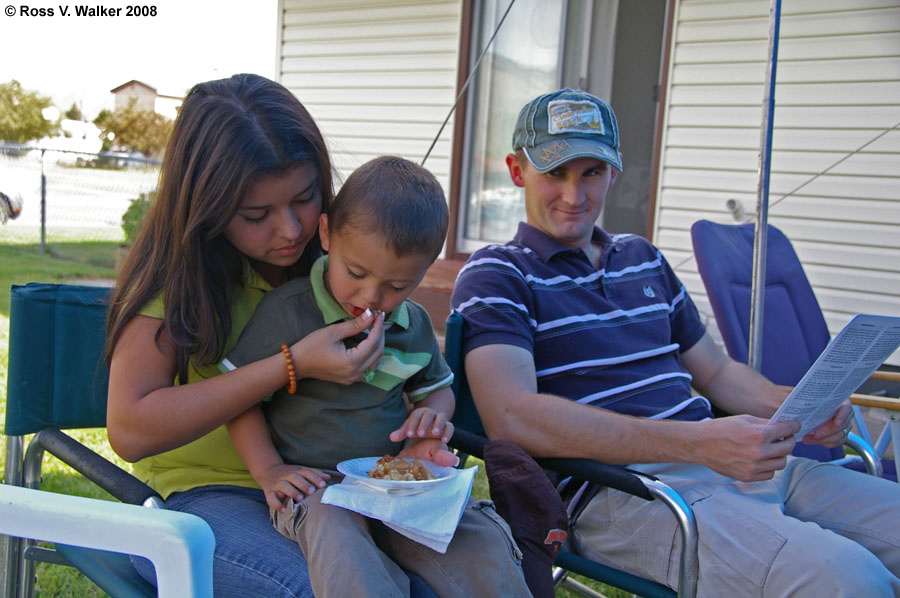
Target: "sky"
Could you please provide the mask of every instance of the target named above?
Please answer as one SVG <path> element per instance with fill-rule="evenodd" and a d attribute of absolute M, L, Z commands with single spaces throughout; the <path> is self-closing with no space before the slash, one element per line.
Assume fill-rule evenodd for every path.
<path fill-rule="evenodd" d="M 252 72 L 269 77 L 275 77 L 277 0 L 133 0 L 129 2 L 102 0 L 103 4 L 39 0 L 6 0 L 0 17 L 0 83 L 16 79 L 27 90 L 51 97 L 56 107 L 65 112 L 73 103 L 78 104 L 86 118 L 93 119 L 102 108 L 114 108 L 114 98 L 110 90 L 132 80 L 138 80 L 156 88 L 159 94 L 182 96 L 196 83 L 241 72 Z M 75 16 L 77 7 L 119 9 L 117 15 Z M 142 7 L 147 16 L 126 16 L 128 5 Z M 30 14 L 22 14 L 23 7 L 30 9 Z"/>

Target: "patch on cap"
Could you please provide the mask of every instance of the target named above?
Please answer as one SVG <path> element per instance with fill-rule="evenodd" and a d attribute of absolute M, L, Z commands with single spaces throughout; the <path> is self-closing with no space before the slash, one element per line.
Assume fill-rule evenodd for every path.
<path fill-rule="evenodd" d="M 571 132 L 603 135 L 605 131 L 603 120 L 598 107 L 595 103 L 588 101 L 555 100 L 548 103 L 548 134 L 561 134 Z"/>

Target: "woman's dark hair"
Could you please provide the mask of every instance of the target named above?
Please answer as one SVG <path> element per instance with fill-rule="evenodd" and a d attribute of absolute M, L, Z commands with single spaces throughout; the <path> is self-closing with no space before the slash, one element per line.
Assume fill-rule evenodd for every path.
<path fill-rule="evenodd" d="M 186 383 L 189 362 L 202 366 L 220 361 L 231 330 L 231 304 L 242 279 L 245 257 L 222 235 L 251 186 L 262 177 L 282 175 L 300 164 L 314 164 L 324 213 L 333 195 L 332 169 L 325 142 L 312 117 L 295 96 L 282 85 L 256 75 L 244 74 L 196 85 L 185 98 L 165 152 L 156 200 L 119 274 L 107 322 L 107 358 L 108 362 L 125 325 L 158 295 L 163 298 L 164 320 L 156 338 L 165 329 L 176 343 L 177 380 Z M 299 261 L 284 272 L 287 279 L 306 274 L 321 251 L 317 234 L 312 236 Z"/>

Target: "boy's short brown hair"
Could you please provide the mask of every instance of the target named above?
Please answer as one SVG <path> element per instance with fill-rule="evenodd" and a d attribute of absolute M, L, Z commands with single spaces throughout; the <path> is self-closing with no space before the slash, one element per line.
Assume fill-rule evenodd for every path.
<path fill-rule="evenodd" d="M 329 227 L 332 231 L 353 228 L 382 235 L 387 245 L 399 256 L 414 254 L 426 254 L 433 260 L 439 255 L 447 233 L 449 214 L 442 187 L 432 173 L 417 164 L 396 156 L 382 156 L 363 164 L 349 176 L 335 197 L 328 211 Z"/>

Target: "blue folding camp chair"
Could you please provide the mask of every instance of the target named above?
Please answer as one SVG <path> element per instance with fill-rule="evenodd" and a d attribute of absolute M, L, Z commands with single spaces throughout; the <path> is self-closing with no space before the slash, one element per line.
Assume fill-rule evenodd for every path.
<path fill-rule="evenodd" d="M 786 386 L 795 386 L 830 341 L 830 334 L 816 297 L 790 241 L 777 227 L 769 225 L 763 315 L 761 373 L 774 383 Z M 751 294 L 755 224 L 724 225 L 701 219 L 692 225 L 691 234 L 695 257 L 713 312 L 727 352 L 735 361 L 748 363 Z M 798 443 L 793 454 L 822 460 L 846 462 L 843 447 L 829 448 Z M 851 458 L 847 465 L 855 469 L 873 471 L 872 459 L 865 453 L 871 441 L 863 427 L 862 436 L 852 435 L 848 445 L 864 455 L 864 462 Z M 881 460 L 884 476 L 896 480 L 894 460 Z M 861 414 L 856 413 L 857 426 L 863 426 Z M 885 447 L 875 449 L 873 454 L 882 455 Z"/>
<path fill-rule="evenodd" d="M 138 576 L 127 554 L 147 557 L 156 567 L 158 593 L 162 596 L 212 596 L 212 559 L 215 539 L 207 523 L 196 516 L 161 509 L 162 500 L 154 490 L 60 431 L 66 429 L 105 427 L 108 374 L 104 360 L 105 322 L 109 289 L 87 286 L 35 283 L 11 288 L 7 408 L 5 423 L 6 443 L 5 484 L 0 486 L 0 532 L 2 541 L 0 590 L 5 598 L 31 596 L 34 588 L 34 565 L 36 561 L 73 565 L 113 597 L 157 596 L 157 589 Z M 45 452 L 53 454 L 115 497 L 120 503 L 40 491 L 42 458 Z M 36 547 L 35 540 L 55 543 L 55 550 Z M 34 434 L 25 451 L 25 435 Z"/>
<path fill-rule="evenodd" d="M 610 487 L 648 500 L 661 499 L 672 511 L 678 522 L 682 537 L 681 576 L 677 594 L 669 588 L 657 583 L 579 556 L 564 548 L 558 552 L 555 561 L 554 580 L 557 585 L 564 584 L 570 585 L 580 593 L 592 596 L 603 596 L 567 577 L 572 572 L 644 597 L 695 596 L 698 571 L 696 523 L 690 508 L 675 491 L 655 478 L 620 467 L 584 459 L 535 458 L 544 469 L 579 480 Z M 462 453 L 483 459 L 483 449 L 487 441 L 483 427 L 468 386 L 463 365 L 462 344 L 463 319 L 455 310 L 447 318 L 445 333 L 445 357 L 455 376 L 453 387 L 456 398 L 456 408 L 453 419 L 455 432 L 450 445 Z"/>

